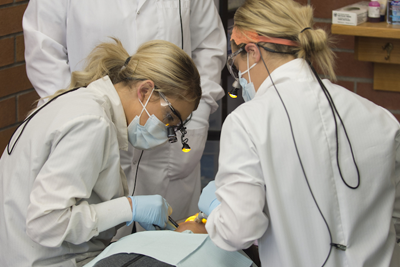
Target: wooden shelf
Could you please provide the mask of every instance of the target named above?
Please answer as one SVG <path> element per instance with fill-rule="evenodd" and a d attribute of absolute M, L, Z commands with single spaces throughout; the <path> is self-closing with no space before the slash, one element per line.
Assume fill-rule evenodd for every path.
<path fill-rule="evenodd" d="M 332 34 L 348 35 L 355 36 L 355 45 L 354 50 L 356 59 L 362 61 L 374 62 L 374 77 L 373 88 L 376 90 L 393 91 L 400 92 L 400 25 L 392 25 L 385 22 L 373 23 L 367 22 L 356 26 L 343 25 L 339 24 L 332 24 L 331 30 Z M 388 50 L 386 50 L 389 44 L 392 48 L 390 51 L 390 57 L 388 57 Z"/>
<path fill-rule="evenodd" d="M 369 22 L 365 22 L 356 26 L 343 25 L 339 24 L 332 24 L 331 31 L 334 34 L 348 35 L 357 36 L 370 37 L 383 38 L 400 39 L 400 25 L 392 25 L 385 22 L 373 23 Z"/>

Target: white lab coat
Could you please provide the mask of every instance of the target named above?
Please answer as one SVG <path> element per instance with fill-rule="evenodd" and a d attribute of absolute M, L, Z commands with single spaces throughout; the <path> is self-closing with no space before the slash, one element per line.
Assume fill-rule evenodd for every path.
<path fill-rule="evenodd" d="M 127 149 L 128 145 L 126 120 L 120 99 L 108 76 L 91 83 L 87 88 L 82 88 L 59 97 L 41 110 L 31 119 L 21 134 L 22 127 L 15 133 L 9 147 L 14 149 L 10 156 L 5 149 L 0 161 L 0 204 L 2 208 L 0 214 L 0 266 L 76 266 L 77 262 L 95 256 L 103 250 L 116 232 L 116 226 L 132 219 L 131 206 L 124 195 L 128 194 L 127 180 L 120 166 L 120 149 Z"/>
<path fill-rule="evenodd" d="M 23 22 L 25 45 L 25 55 L 28 77 L 38 93 L 41 97 L 49 95 L 60 89 L 68 86 L 71 72 L 83 68 L 85 58 L 95 46 L 101 42 L 108 41 L 110 36 L 119 38 L 129 54 L 134 54 L 139 46 L 147 41 L 157 39 L 167 40 L 181 47 L 181 29 L 178 0 L 84 0 L 64 0 L 60 1 L 46 0 L 31 0 L 24 15 Z M 174 210 L 172 216 L 176 221 L 198 212 L 197 204 L 201 189 L 200 178 L 200 162 L 207 136 L 209 115 L 217 109 L 217 101 L 225 94 L 219 84 L 221 71 L 226 61 L 226 36 L 213 0 L 181 0 L 181 10 L 185 52 L 192 57 L 200 73 L 203 93 L 200 104 L 188 126 L 188 143 L 192 149 L 188 154 L 181 152 L 180 135 L 176 144 L 167 143 L 160 147 L 144 152 L 140 162 L 136 184 L 135 195 L 160 194 L 166 199 Z M 121 163 L 128 178 L 130 193 L 132 193 L 137 165 L 141 152 L 130 145 L 129 152 L 121 154 Z"/>
<path fill-rule="evenodd" d="M 399 123 L 388 111 L 341 87 L 324 80 L 344 123 L 351 142 L 361 179 L 360 187 L 353 191 L 345 185 L 339 175 L 336 160 L 335 128 L 331 109 L 323 92 L 305 61 L 301 59 L 296 59 L 272 71 L 271 75 L 289 113 L 299 153 L 312 191 L 331 230 L 333 242 L 347 246 L 347 250 L 343 251 L 333 248 L 325 267 L 337 267 L 341 266 L 364 267 L 388 266 L 395 249 L 400 250 L 395 238 L 400 238 L 400 143 Z M 248 247 L 257 239 L 262 266 L 322 266 L 329 252 L 330 240 L 326 226 L 316 207 L 309 190 L 298 159 L 292 138 L 290 126 L 283 106 L 268 77 L 259 88 L 254 99 L 240 106 L 228 116 L 223 125 L 220 144 L 219 170 L 216 177 L 217 197 L 222 203 L 209 215 L 206 228 L 213 242 L 223 249 L 234 250 Z M 342 128 L 339 124 L 340 165 L 345 181 L 352 186 L 357 185 L 357 175 Z M 391 266 L 399 266 L 400 261 Z"/>

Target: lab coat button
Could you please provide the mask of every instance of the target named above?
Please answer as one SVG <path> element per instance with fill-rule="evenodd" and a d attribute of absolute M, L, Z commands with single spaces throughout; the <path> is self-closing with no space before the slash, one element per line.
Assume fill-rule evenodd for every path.
<path fill-rule="evenodd" d="M 138 16 L 140 13 L 140 11 L 137 11 Z"/>

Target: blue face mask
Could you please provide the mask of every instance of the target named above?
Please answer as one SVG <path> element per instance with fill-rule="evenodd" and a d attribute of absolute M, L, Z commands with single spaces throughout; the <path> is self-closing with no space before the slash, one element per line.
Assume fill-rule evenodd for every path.
<path fill-rule="evenodd" d="M 154 87 L 145 105 L 139 100 L 143 108 L 139 116 L 136 116 L 128 126 L 128 139 L 132 146 L 138 149 L 145 150 L 153 148 L 165 143 L 168 139 L 167 134 L 166 127 L 154 114 L 152 115 L 149 114 L 145 107 L 146 107 L 149 101 L 154 90 Z M 144 126 L 140 125 L 140 118 L 143 112 L 145 110 L 149 117 Z"/>
<path fill-rule="evenodd" d="M 258 63 L 254 63 L 250 68 L 249 65 L 249 56 L 247 53 L 247 65 L 248 69 L 242 73 L 239 71 L 238 75 L 240 86 L 241 84 L 242 90 L 242 96 L 245 102 L 249 101 L 254 98 L 254 97 L 256 93 L 254 86 L 254 85 L 251 81 L 250 73 L 249 71 Z M 249 78 L 249 82 L 244 78 L 241 76 L 246 73 L 249 72 L 248 74 Z"/>

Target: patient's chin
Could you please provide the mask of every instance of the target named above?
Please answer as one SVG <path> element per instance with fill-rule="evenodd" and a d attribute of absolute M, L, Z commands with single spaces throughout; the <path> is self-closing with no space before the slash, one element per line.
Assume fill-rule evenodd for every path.
<path fill-rule="evenodd" d="M 184 222 L 180 223 L 178 228 L 174 231 L 181 232 L 182 232 L 186 230 L 190 230 L 194 233 L 199 234 L 207 234 L 206 227 L 205 229 L 205 224 L 192 221 L 187 221 L 189 222 Z"/>

